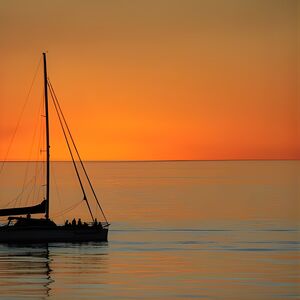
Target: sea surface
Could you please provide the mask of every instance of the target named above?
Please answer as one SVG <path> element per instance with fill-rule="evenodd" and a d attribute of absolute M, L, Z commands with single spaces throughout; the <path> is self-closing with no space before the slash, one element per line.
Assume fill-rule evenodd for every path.
<path fill-rule="evenodd" d="M 111 226 L 108 243 L 51 243 L 47 245 L 0 245 L 0 299 L 182 299 L 300 299 L 300 172 L 300 161 L 191 161 L 187 162 L 86 162 L 86 168 Z M 7 162 L 0 176 L 0 204 L 2 208 L 40 203 L 45 189 L 43 185 L 44 167 L 39 163 Z M 90 221 L 87 208 L 70 162 L 54 162 L 51 167 L 51 215 L 58 224 L 79 216 L 83 221 Z M 101 217 L 92 198 L 91 192 L 87 189 L 93 211 L 100 221 Z"/>

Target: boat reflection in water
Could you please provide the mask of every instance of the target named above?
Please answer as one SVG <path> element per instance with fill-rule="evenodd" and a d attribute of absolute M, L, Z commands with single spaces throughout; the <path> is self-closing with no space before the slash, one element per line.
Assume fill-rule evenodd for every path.
<path fill-rule="evenodd" d="M 84 243 L 70 244 L 54 243 L 52 244 L 36 244 L 32 245 L 8 244 L 4 244 L 0 245 L 0 270 L 1 292 L 1 298 L 6 299 L 23 299 L 27 297 L 31 299 L 36 298 L 41 299 L 49 297 L 58 293 L 70 293 L 69 289 L 73 291 L 79 276 L 82 283 L 85 281 L 85 275 L 80 276 L 86 266 L 90 270 L 92 265 L 96 272 L 102 273 L 106 273 L 106 264 L 107 260 L 106 253 L 107 243 Z M 90 278 L 86 279 L 90 282 Z"/>
<path fill-rule="evenodd" d="M 51 289 L 51 283 L 54 281 L 51 277 L 51 257 L 48 246 L 47 244 L 36 244 L 35 246 L 29 245 L 28 246 L 24 245 L 20 246 L 6 244 L 8 245 L 1 245 L 0 250 L 0 279 L 4 288 L 1 289 L 1 293 L 4 298 L 10 298 L 13 289 L 14 295 L 16 297 L 22 296 L 23 297 L 41 297 L 48 296 Z"/>

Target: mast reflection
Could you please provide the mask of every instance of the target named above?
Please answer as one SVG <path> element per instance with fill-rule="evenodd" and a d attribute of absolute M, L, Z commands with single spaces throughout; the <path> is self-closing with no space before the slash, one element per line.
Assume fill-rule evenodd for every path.
<path fill-rule="evenodd" d="M 73 289 L 79 285 L 86 286 L 94 285 L 96 291 L 101 286 L 100 292 L 104 292 L 104 288 L 108 283 L 106 273 L 109 273 L 108 262 L 109 264 L 108 247 L 108 243 L 88 242 L 90 243 L 60 243 L 23 245 L 0 244 L 0 291 L 1 299 L 8 299 L 13 297 L 13 299 L 34 298 L 44 299 L 55 296 L 63 290 L 69 291 L 76 291 L 72 297 L 74 299 L 79 296 L 84 298 L 85 290 Z"/>
<path fill-rule="evenodd" d="M 17 297 L 20 296 L 28 296 L 45 298 L 49 296 L 51 289 L 51 285 L 54 281 L 51 277 L 52 270 L 51 265 L 52 260 L 51 257 L 48 244 L 24 245 L 7 245 L 0 245 L 0 268 L 1 294 L 4 298 L 13 295 Z"/>

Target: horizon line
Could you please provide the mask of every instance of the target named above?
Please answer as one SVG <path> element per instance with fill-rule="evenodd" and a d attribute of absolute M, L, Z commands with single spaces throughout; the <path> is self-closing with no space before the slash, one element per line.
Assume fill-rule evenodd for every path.
<path fill-rule="evenodd" d="M 221 161 L 219 162 L 226 161 L 299 161 L 300 159 L 300 158 L 294 158 L 288 159 L 290 158 L 276 159 L 257 159 L 247 158 L 245 159 L 168 159 L 146 160 L 94 160 L 96 159 L 88 160 L 81 160 L 84 162 L 99 162 L 107 163 L 128 162 L 203 162 L 210 161 L 210 162 L 217 161 L 215 162 Z M 40 160 L 0 160 L 0 163 L 13 162 L 44 162 L 46 161 Z M 50 162 L 72 162 L 72 160 L 53 160 Z M 74 160 L 77 162 L 80 160 Z"/>

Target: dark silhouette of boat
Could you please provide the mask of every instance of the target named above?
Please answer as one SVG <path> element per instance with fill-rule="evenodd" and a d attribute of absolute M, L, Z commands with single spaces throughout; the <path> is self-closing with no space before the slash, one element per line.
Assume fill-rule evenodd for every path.
<path fill-rule="evenodd" d="M 47 75 L 46 53 L 43 53 L 44 79 L 45 118 L 46 136 L 46 194 L 45 198 L 41 203 L 34 206 L 20 207 L 0 209 L 0 216 L 8 216 L 8 223 L 4 226 L 0 226 L 0 243 L 32 243 L 65 242 L 107 241 L 109 224 L 99 202 L 84 165 L 82 161 L 70 131 L 51 83 Z M 84 199 L 92 219 L 91 224 L 76 222 L 74 218 L 73 223 L 62 225 L 57 225 L 51 220 L 49 215 L 50 199 L 50 138 L 49 121 L 48 98 L 48 92 L 49 92 L 54 104 L 72 160 L 81 189 L 83 193 L 83 198 Z M 98 222 L 93 213 L 85 192 L 78 168 L 75 162 L 74 155 L 70 145 L 73 145 L 79 162 L 85 176 L 90 187 L 99 209 L 104 217 L 105 223 Z M 45 217 L 40 219 L 30 217 L 35 214 L 45 214 Z"/>

